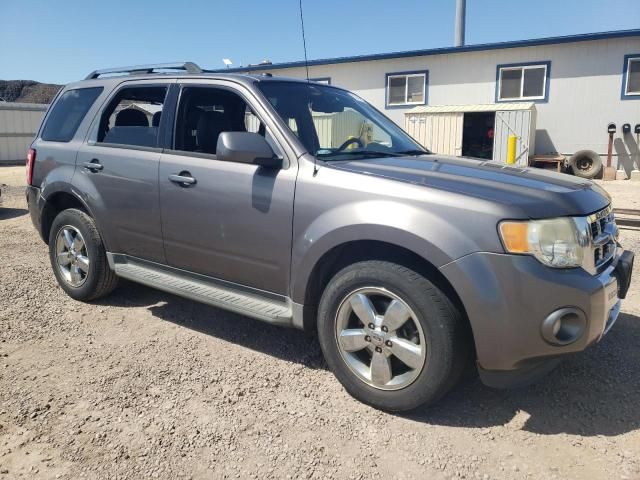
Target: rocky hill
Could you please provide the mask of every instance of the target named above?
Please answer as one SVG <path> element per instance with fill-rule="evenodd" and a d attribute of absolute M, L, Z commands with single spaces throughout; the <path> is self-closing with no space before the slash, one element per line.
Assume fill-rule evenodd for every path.
<path fill-rule="evenodd" d="M 4 100 L 8 102 L 36 103 L 43 104 L 49 104 L 62 85 L 47 84 L 29 80 L 0 80 L 0 100 Z"/>

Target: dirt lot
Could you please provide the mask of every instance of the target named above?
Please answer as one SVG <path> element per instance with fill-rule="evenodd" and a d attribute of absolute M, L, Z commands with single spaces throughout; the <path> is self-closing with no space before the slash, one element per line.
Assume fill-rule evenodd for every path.
<path fill-rule="evenodd" d="M 540 384 L 517 391 L 499 391 L 486 388 L 471 374 L 435 407 L 411 415 L 394 416 L 371 409 L 350 398 L 325 367 L 317 341 L 297 331 L 281 329 L 130 283 L 123 283 L 112 296 L 93 305 L 76 302 L 64 295 L 51 273 L 46 250 L 29 221 L 22 193 L 23 168 L 0 168 L 3 204 L 0 208 L 0 478 L 361 478 L 468 478 L 473 479 L 640 478 L 640 267 L 618 323 L 603 341 L 582 354 L 569 358 Z M 640 253 L 640 231 L 625 228 L 621 238 L 626 247 Z M 640 185 L 628 183 L 620 188 L 639 198 Z"/>

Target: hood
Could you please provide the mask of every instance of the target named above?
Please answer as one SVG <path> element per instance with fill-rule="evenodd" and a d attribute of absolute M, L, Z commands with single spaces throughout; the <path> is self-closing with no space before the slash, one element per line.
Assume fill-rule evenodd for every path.
<path fill-rule="evenodd" d="M 391 181 L 408 183 L 451 192 L 499 203 L 519 210 L 522 218 L 546 218 L 560 216 L 576 216 L 590 214 L 607 206 L 610 202 L 610 197 L 602 188 L 590 181 L 569 175 L 546 171 L 541 169 L 514 167 L 482 160 L 429 154 L 418 157 L 386 157 L 382 158 L 328 163 L 329 167 L 361 174 L 385 178 Z"/>

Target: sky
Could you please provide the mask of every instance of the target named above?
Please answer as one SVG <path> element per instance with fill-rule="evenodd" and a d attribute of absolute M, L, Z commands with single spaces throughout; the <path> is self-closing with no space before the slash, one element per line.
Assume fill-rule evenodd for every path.
<path fill-rule="evenodd" d="M 140 64 L 180 61 L 193 61 L 206 68 L 224 68 L 222 58 L 230 58 L 236 66 L 268 60 L 275 62 L 302 60 L 304 56 L 301 34 L 298 0 L 106 0 L 0 0 L 0 79 L 25 79 L 62 84 L 81 79 L 94 69 Z M 454 37 L 455 0 L 303 0 L 308 59 L 312 59 L 452 46 Z M 606 31 L 640 28 L 640 0 L 467 0 L 466 44 L 473 44 Z"/>

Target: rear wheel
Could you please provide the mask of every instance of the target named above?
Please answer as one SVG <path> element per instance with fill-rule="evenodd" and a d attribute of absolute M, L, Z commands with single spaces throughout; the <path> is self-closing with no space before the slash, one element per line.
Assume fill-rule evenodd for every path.
<path fill-rule="evenodd" d="M 107 295 L 116 287 L 118 278 L 109 267 L 104 246 L 93 219 L 85 213 L 76 209 L 67 209 L 57 215 L 52 224 L 49 239 L 49 250 L 51 264 L 59 284 L 68 295 L 77 300 L 88 301 Z"/>
<path fill-rule="evenodd" d="M 349 393 L 359 400 L 378 408 L 391 411 L 406 411 L 434 402 L 447 392 L 460 376 L 469 351 L 465 326 L 460 313 L 443 292 L 423 276 L 403 266 L 383 261 L 363 261 L 347 267 L 334 276 L 323 293 L 318 312 L 318 330 L 321 347 L 330 368 Z"/>

